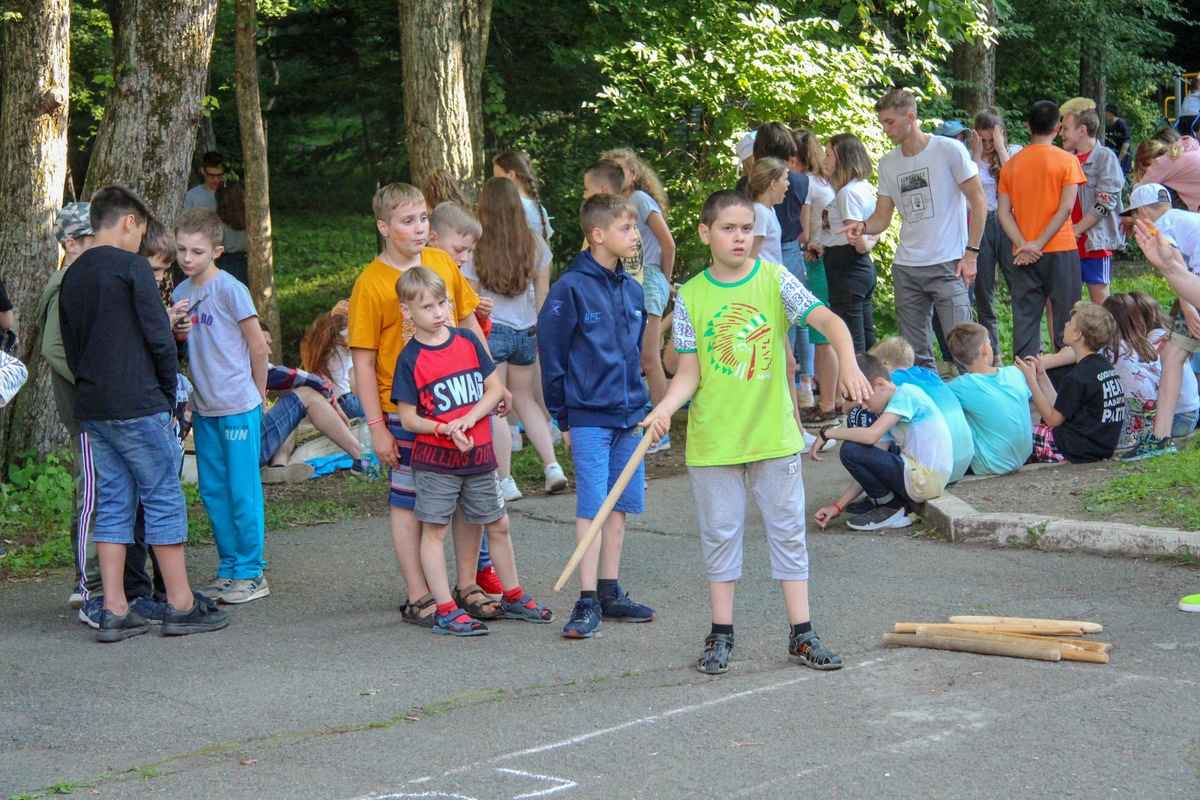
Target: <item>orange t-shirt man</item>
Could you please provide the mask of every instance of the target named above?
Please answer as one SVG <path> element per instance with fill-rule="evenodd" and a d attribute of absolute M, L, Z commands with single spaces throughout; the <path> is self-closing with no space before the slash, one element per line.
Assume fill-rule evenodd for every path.
<path fill-rule="evenodd" d="M 998 192 L 1009 196 L 1012 206 L 1013 216 L 1022 234 L 1028 242 L 1038 238 L 1059 209 L 1063 187 L 1087 183 L 1077 157 L 1054 145 L 1044 144 L 1032 144 L 1025 147 L 1005 163 L 999 177 Z M 1070 215 L 1042 249 L 1043 253 L 1076 250 L 1077 244 L 1072 232 Z M 1013 253 L 1018 250 L 1014 242 Z"/>

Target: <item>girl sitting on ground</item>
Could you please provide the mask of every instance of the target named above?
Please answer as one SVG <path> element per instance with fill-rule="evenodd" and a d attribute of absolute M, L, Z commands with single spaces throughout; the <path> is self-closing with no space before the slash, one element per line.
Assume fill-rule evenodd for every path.
<path fill-rule="evenodd" d="M 357 395 L 352 363 L 348 345 L 348 315 L 340 302 L 333 310 L 319 317 L 311 323 L 300 343 L 300 351 L 303 369 L 330 381 L 335 400 L 349 419 L 363 417 L 363 411 Z"/>

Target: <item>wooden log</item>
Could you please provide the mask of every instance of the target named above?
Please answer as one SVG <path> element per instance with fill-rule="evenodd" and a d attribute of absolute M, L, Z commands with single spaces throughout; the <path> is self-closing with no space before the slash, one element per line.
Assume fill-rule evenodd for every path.
<path fill-rule="evenodd" d="M 1099 633 L 1103 631 L 1103 626 L 1098 623 L 1081 621 L 1027 618 L 987 616 L 959 615 L 950 617 L 948 622 L 962 624 L 1023 624 L 1046 625 L 1067 625 L 1081 628 L 1084 633 Z"/>
<path fill-rule="evenodd" d="M 1113 650 L 1113 644 L 1080 638 L 1076 639 L 1063 638 L 1033 634 L 1007 633 L 1001 633 L 1003 636 L 1025 640 L 1039 641 L 1055 646 L 1062 644 L 1068 644 L 1081 649 L 1092 652 L 1109 653 Z M 942 628 L 948 631 L 952 630 L 969 629 L 974 626 L 955 625 Z"/>
<path fill-rule="evenodd" d="M 1003 642 L 1033 646 L 1039 646 L 1028 638 L 1020 638 L 1011 635 L 975 632 L 919 626 L 915 635 L 924 638 L 951 638 L 972 641 L 995 642 Z M 1109 663 L 1109 657 L 1106 653 L 1087 650 L 1078 643 L 1058 639 L 1052 646 L 1059 651 L 1063 660 L 1069 660 L 1093 663 Z M 1049 642 L 1041 646 L 1051 647 Z M 1043 637 L 1032 637 L 1036 639 L 1040 639 L 1044 641 Z"/>
<path fill-rule="evenodd" d="M 1082 630 L 1078 627 L 1042 625 L 1014 624 L 965 624 L 943 623 L 896 623 L 895 632 L 900 633 L 915 633 L 916 627 L 922 625 L 963 630 L 974 630 L 980 632 L 1036 634 L 1054 636 L 1083 636 Z"/>
<path fill-rule="evenodd" d="M 923 637 L 911 634 L 883 633 L 883 643 L 892 645 L 933 649 L 1049 661 L 1061 661 L 1061 651 L 1055 649 L 1001 642 L 982 642 L 942 637 Z"/>

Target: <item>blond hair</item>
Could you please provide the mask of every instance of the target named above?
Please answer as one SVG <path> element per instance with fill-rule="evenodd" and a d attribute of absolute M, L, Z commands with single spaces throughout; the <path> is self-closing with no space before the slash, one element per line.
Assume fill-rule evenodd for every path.
<path fill-rule="evenodd" d="M 832 174 L 827 176 L 833 188 L 837 191 L 854 180 L 869 180 L 873 173 L 873 167 L 868 154 L 862 142 L 854 134 L 844 133 L 831 137 L 827 146 L 834 153 L 836 163 Z"/>
<path fill-rule="evenodd" d="M 1088 348 L 1096 353 L 1108 350 L 1115 352 L 1119 345 L 1120 331 L 1112 314 L 1102 306 L 1086 301 L 1081 300 L 1074 305 L 1070 318 Z"/>
<path fill-rule="evenodd" d="M 591 241 L 592 231 L 596 228 L 605 228 L 618 218 L 631 217 L 636 221 L 637 212 L 632 203 L 620 195 L 607 193 L 598 193 L 585 200 L 580 209 L 580 221 L 582 230 L 586 238 Z"/>
<path fill-rule="evenodd" d="M 176 238 L 181 234 L 199 234 L 205 237 L 214 248 L 223 244 L 223 226 L 221 220 L 216 213 L 208 209 L 200 208 L 193 208 L 184 212 L 176 219 L 175 232 Z"/>
<path fill-rule="evenodd" d="M 452 231 L 464 236 L 469 236 L 478 239 L 482 232 L 481 224 L 474 214 L 467 208 L 456 202 L 446 201 L 438 204 L 433 210 L 429 217 L 430 229 L 441 237 Z"/>
<path fill-rule="evenodd" d="M 665 219 L 669 204 L 669 200 L 662 184 L 655 171 L 630 148 L 619 148 L 608 151 L 603 155 L 604 159 L 612 160 L 630 170 L 634 176 L 630 184 L 632 189 L 643 191 L 652 197 L 659 206 Z"/>
<path fill-rule="evenodd" d="M 1065 118 L 1070 115 L 1077 116 L 1083 112 L 1089 110 L 1096 111 L 1096 103 L 1092 98 L 1082 97 L 1075 97 L 1065 102 L 1059 107 L 1060 115 Z"/>
<path fill-rule="evenodd" d="M 1165 155 L 1173 159 L 1179 158 L 1184 153 L 1184 147 L 1181 139 L 1171 144 L 1166 144 L 1156 138 L 1151 138 L 1140 143 L 1137 148 L 1134 160 L 1138 174 L 1144 173 L 1149 166 L 1158 158 Z"/>
<path fill-rule="evenodd" d="M 907 369 L 913 366 L 915 362 L 915 354 L 911 344 L 902 338 L 894 336 L 885 338 L 873 346 L 867 353 L 879 359 L 891 370 Z"/>
<path fill-rule="evenodd" d="M 406 183 L 395 182 L 384 186 L 375 193 L 373 200 L 373 209 L 376 220 L 389 223 L 394 210 L 403 205 L 415 205 L 426 206 L 424 195 L 416 187 Z"/>
<path fill-rule="evenodd" d="M 916 114 L 918 110 L 917 100 L 912 93 L 904 89 L 894 89 L 883 96 L 875 103 L 875 109 L 877 113 L 890 109 L 894 109 L 903 113 L 911 112 Z"/>
<path fill-rule="evenodd" d="M 442 277 L 432 270 L 422 266 L 414 266 L 405 270 L 397 280 L 395 286 L 398 298 L 401 303 L 408 304 L 418 300 L 426 291 L 430 292 L 436 297 L 444 298 L 448 295 L 446 285 Z"/>
<path fill-rule="evenodd" d="M 769 190 L 772 184 L 780 178 L 786 176 L 788 171 L 784 163 L 777 158 L 766 156 L 755 160 L 753 168 L 748 179 L 745 191 L 747 196 L 751 201 L 755 201 Z"/>
<path fill-rule="evenodd" d="M 974 363 L 980 356 L 982 346 L 990 341 L 990 336 L 986 328 L 978 323 L 970 322 L 964 322 L 955 325 L 946 336 L 946 343 L 955 362 L 964 367 Z"/>

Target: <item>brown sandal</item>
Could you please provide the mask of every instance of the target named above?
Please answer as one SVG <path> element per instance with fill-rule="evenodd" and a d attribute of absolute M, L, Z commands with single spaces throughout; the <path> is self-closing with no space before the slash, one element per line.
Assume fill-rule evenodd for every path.
<path fill-rule="evenodd" d="M 499 601 L 491 599 L 478 585 L 472 584 L 464 591 L 457 588 L 452 591 L 452 596 L 458 607 L 474 618 L 484 620 L 501 618 L 504 614 Z"/>
<path fill-rule="evenodd" d="M 403 621 L 423 627 L 431 628 L 435 626 L 436 600 L 430 592 L 414 602 L 405 602 L 400 607 Z M 429 610 L 427 614 L 422 614 L 427 609 Z"/>

